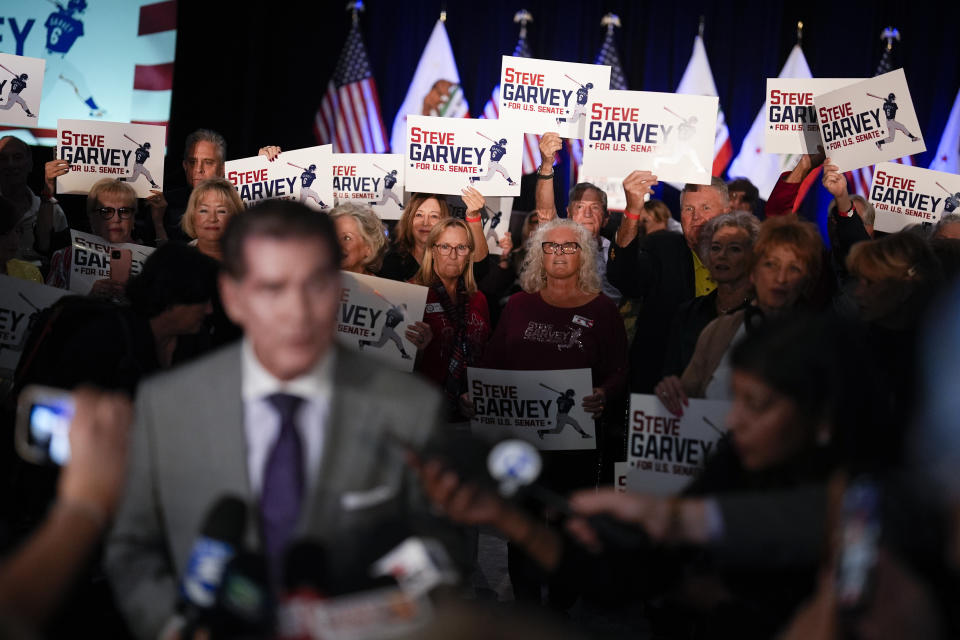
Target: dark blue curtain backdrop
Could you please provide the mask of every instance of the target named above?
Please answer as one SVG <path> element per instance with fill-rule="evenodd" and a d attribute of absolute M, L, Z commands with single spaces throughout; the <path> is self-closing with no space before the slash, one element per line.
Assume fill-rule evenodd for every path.
<path fill-rule="evenodd" d="M 960 2 L 905 2 L 901 0 L 780 3 L 776 2 L 598 1 L 491 0 L 464 2 L 370 0 L 360 19 L 379 94 L 388 137 L 395 113 L 403 99 L 425 43 L 443 7 L 448 11 L 447 27 L 472 115 L 479 114 L 498 79 L 502 54 L 513 52 L 519 30 L 512 20 L 515 11 L 525 7 L 535 17 L 527 33 L 533 56 L 564 61 L 593 62 L 603 40 L 602 15 L 612 11 L 620 16 L 623 27 L 617 31 L 618 46 L 630 90 L 674 91 L 688 61 L 701 14 L 705 17 L 705 43 L 736 154 L 762 102 L 766 78 L 777 75 L 796 39 L 796 21 L 804 21 L 803 48 L 813 74 L 822 77 L 867 77 L 873 75 L 883 47 L 878 35 L 888 24 L 899 28 L 903 40 L 895 46 L 895 65 L 904 67 L 928 150 L 915 158 L 920 167 L 928 167 L 960 84 Z M 170 134 L 170 184 L 183 179 L 178 167 L 184 137 L 202 125 L 222 132 L 230 143 L 229 157 L 244 157 L 268 142 L 292 149 L 313 144 L 312 119 L 339 55 L 350 20 L 343 1 L 257 3 L 255 11 L 242 9 L 240 4 L 181 0 Z M 816 194 L 805 203 L 804 214 L 817 217 Z"/>

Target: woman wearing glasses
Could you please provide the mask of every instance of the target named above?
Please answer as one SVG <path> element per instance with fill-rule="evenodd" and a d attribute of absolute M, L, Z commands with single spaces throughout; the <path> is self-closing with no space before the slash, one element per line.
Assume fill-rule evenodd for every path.
<path fill-rule="evenodd" d="M 596 240 L 586 229 L 568 219 L 555 219 L 540 226 L 529 241 L 520 279 L 523 290 L 510 298 L 484 356 L 484 367 L 515 370 L 540 370 L 590 368 L 593 379 L 593 394 L 582 399 L 582 407 L 598 420 L 607 408 L 621 401 L 625 389 L 627 342 L 623 324 L 614 303 L 602 293 Z M 575 463 L 576 469 L 565 464 L 553 468 L 561 474 L 553 479 L 560 490 L 596 484 L 598 479 L 598 449 L 602 443 L 597 443 L 597 448 L 585 453 L 578 451 L 550 452 L 552 456 Z"/>
<path fill-rule="evenodd" d="M 486 342 L 490 334 L 490 320 L 486 297 L 477 288 L 472 269 L 475 240 L 470 228 L 463 220 L 447 217 L 437 222 L 432 228 L 425 242 L 425 252 L 419 269 L 410 282 L 429 287 L 424 322 L 413 323 L 406 331 L 407 338 L 419 349 L 415 369 L 438 384 L 445 391 L 450 421 L 460 421 L 464 419 L 459 410 L 459 397 L 467 388 L 466 368 L 479 363 Z"/>
<path fill-rule="evenodd" d="M 92 233 L 110 243 L 133 243 L 132 235 L 137 207 L 137 198 L 133 187 L 127 183 L 108 178 L 104 178 L 93 185 L 87 197 L 86 207 Z M 72 258 L 72 247 L 68 246 L 53 253 L 47 284 L 60 288 L 69 289 Z M 95 282 L 90 292 L 91 297 L 122 299 L 125 282 L 108 279 L 102 279 Z"/>

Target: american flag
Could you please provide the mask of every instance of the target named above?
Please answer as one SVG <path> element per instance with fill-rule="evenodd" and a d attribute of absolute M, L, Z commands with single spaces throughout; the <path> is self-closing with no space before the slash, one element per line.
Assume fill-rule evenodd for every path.
<path fill-rule="evenodd" d="M 535 172 L 539 165 L 539 136 L 534 134 L 525 134 L 524 139 L 522 165 L 522 171 L 524 175 Z M 498 119 L 499 112 L 500 84 L 493 89 L 491 97 L 485 105 L 479 118 Z M 532 57 L 526 38 L 526 26 L 522 25 L 518 42 L 512 55 L 516 57 L 523 57 L 528 58 Z"/>
<path fill-rule="evenodd" d="M 314 130 L 316 138 L 320 144 L 332 143 L 334 153 L 384 153 L 389 149 L 375 84 L 366 52 L 360 34 L 358 25 L 355 21 L 349 33 L 325 95 L 315 116 Z"/>
<path fill-rule="evenodd" d="M 855 193 L 867 197 L 872 184 L 875 165 L 873 165 L 850 171 L 845 174 Z M 893 58 L 892 47 L 893 41 L 891 37 L 886 44 L 874 76 L 878 76 L 889 72 L 893 70 Z M 912 156 L 905 156 L 892 161 L 902 164 L 913 166 L 914 164 Z"/>
<path fill-rule="evenodd" d="M 610 84 L 609 89 L 614 90 L 626 90 L 627 86 L 625 77 L 620 59 L 616 49 L 614 38 L 614 24 L 608 22 L 606 35 L 595 61 L 597 65 L 611 66 Z M 570 139 L 568 142 L 573 173 L 574 182 L 576 183 L 582 161 L 583 151 L 583 139 Z"/>

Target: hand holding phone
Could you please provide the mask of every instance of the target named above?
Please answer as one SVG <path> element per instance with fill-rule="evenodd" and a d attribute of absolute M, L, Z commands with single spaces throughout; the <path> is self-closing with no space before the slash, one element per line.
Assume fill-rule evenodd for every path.
<path fill-rule="evenodd" d="M 132 250 L 128 249 L 117 249 L 115 248 L 111 250 L 110 263 L 110 280 L 121 283 L 125 283 L 129 280 L 132 264 Z"/>

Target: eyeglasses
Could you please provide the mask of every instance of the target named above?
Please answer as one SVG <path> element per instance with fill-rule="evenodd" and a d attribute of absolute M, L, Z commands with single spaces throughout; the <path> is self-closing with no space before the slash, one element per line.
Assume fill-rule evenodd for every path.
<path fill-rule="evenodd" d="M 581 246 L 576 242 L 569 242 L 561 244 L 553 242 L 543 242 L 541 245 L 543 252 L 547 254 L 574 254 L 581 250 Z"/>
<path fill-rule="evenodd" d="M 136 210 L 135 208 L 127 207 L 122 207 L 118 209 L 111 207 L 100 207 L 94 210 L 105 220 L 113 218 L 114 214 L 118 214 L 121 219 L 127 219 L 133 216 Z"/>
<path fill-rule="evenodd" d="M 461 244 L 456 246 L 443 243 L 434 245 L 434 247 L 441 255 L 446 256 L 450 255 L 451 251 L 455 250 L 458 256 L 465 256 L 470 250 L 469 246 Z"/>

